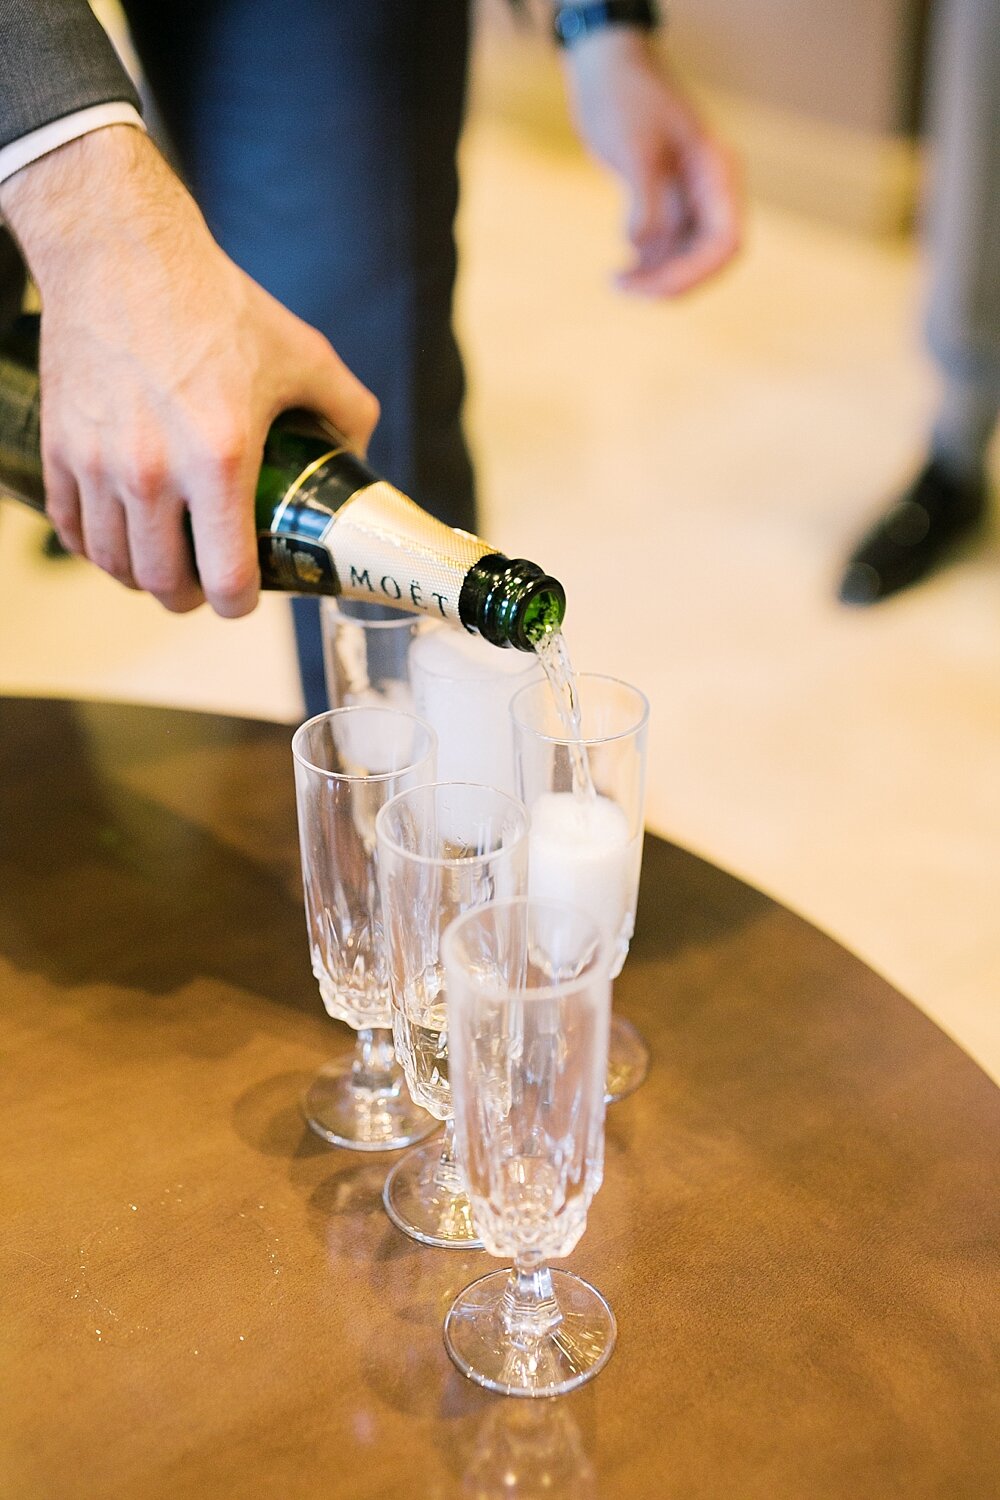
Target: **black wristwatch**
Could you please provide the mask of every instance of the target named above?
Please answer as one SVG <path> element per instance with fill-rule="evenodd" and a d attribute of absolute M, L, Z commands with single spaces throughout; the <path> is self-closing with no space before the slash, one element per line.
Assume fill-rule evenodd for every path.
<path fill-rule="evenodd" d="M 568 3 L 557 6 L 553 20 L 553 29 L 556 41 L 563 46 L 570 46 L 588 34 L 612 26 L 621 25 L 634 27 L 646 31 L 653 31 L 659 24 L 659 14 L 652 0 L 585 0 L 585 3 Z"/>

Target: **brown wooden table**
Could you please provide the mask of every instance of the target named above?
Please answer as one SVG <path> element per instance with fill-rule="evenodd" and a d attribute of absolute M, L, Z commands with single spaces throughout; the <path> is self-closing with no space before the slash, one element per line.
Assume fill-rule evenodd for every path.
<path fill-rule="evenodd" d="M 323 1015 L 307 962 L 287 728 L 168 710 L 10 700 L 0 702 L 0 992 L 3 1020 L 3 1394 L 0 1418 L 0 1495 L 5 1500 L 213 1500 L 217 1497 L 672 1497 L 986 1500 L 999 1494 L 1000 1095 L 985 1075 L 906 1000 L 835 943 L 757 892 L 661 840 L 647 840 L 638 934 L 615 999 L 650 1039 L 655 1061 L 644 1089 L 609 1112 L 606 1183 L 571 1265 L 603 1289 L 619 1318 L 619 1345 L 606 1371 L 571 1398 L 536 1404 L 497 1399 L 469 1385 L 442 1349 L 441 1320 L 452 1295 L 493 1261 L 417 1246 L 389 1226 L 378 1196 L 390 1160 L 328 1149 L 302 1126 L 296 1098 L 314 1069 L 351 1038 Z"/>

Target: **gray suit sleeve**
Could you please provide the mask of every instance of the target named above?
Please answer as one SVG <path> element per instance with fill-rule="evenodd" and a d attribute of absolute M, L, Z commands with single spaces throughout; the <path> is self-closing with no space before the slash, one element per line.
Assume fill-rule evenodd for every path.
<path fill-rule="evenodd" d="M 85 0 L 0 0 L 0 148 L 69 113 L 102 103 L 125 101 L 139 108 L 139 99 L 105 32 Z"/>

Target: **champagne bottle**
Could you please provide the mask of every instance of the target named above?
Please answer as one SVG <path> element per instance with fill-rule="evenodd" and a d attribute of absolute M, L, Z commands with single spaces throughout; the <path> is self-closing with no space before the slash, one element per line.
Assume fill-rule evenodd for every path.
<path fill-rule="evenodd" d="M 268 433 L 256 490 L 255 509 L 262 587 L 296 594 L 343 595 L 449 620 L 499 646 L 531 651 L 542 637 L 559 628 L 566 608 L 562 585 L 529 560 L 507 558 L 476 537 L 434 519 L 362 461 L 328 423 L 305 411 L 290 411 L 279 416 Z M 45 510 L 40 446 L 37 318 L 22 317 L 0 341 L 0 490 L 37 510 Z"/>

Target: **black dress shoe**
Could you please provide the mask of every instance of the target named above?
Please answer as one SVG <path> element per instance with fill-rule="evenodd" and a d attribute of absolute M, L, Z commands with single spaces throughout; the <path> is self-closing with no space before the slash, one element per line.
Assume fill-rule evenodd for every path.
<path fill-rule="evenodd" d="M 955 542 L 975 529 L 982 521 L 986 506 L 986 486 L 983 478 L 959 478 L 933 457 L 911 486 L 889 511 L 866 533 L 849 560 L 838 590 L 841 601 L 861 605 L 871 604 L 919 581 L 945 556 Z"/>

